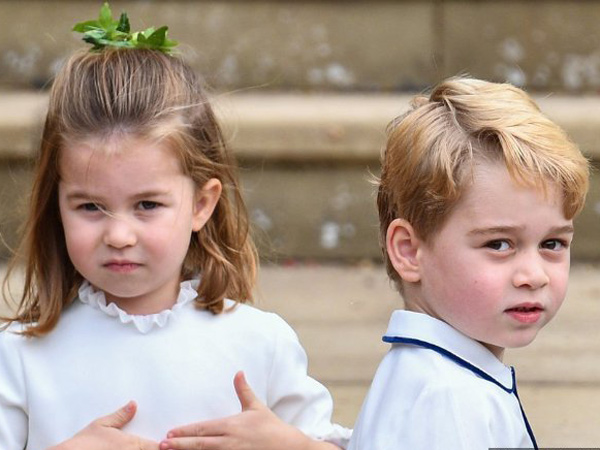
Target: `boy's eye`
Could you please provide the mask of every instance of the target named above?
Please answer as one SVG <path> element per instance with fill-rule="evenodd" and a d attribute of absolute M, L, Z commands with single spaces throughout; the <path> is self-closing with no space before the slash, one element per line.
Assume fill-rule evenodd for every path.
<path fill-rule="evenodd" d="M 508 241 L 504 240 L 495 240 L 485 243 L 485 247 L 489 248 L 496 251 L 506 251 L 510 249 L 510 245 Z"/>
<path fill-rule="evenodd" d="M 160 205 L 156 202 L 150 201 L 141 201 L 139 204 L 139 208 L 143 210 L 151 210 L 156 208 Z"/>
<path fill-rule="evenodd" d="M 544 241 L 540 246 L 544 249 L 556 251 L 567 247 L 568 245 L 567 243 L 558 239 L 552 239 Z"/>

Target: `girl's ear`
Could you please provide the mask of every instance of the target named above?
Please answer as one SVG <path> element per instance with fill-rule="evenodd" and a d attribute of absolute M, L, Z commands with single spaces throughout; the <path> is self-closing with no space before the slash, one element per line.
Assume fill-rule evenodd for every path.
<path fill-rule="evenodd" d="M 204 226 L 211 216 L 219 200 L 222 190 L 222 184 L 218 179 L 212 178 L 196 191 L 195 196 L 195 200 L 192 221 L 192 230 L 195 232 L 199 231 Z"/>
<path fill-rule="evenodd" d="M 386 249 L 388 257 L 392 265 L 403 281 L 410 282 L 417 282 L 421 280 L 419 262 L 417 255 L 419 248 L 422 244 L 411 224 L 407 221 L 403 219 L 394 219 L 388 227 L 386 237 Z"/>

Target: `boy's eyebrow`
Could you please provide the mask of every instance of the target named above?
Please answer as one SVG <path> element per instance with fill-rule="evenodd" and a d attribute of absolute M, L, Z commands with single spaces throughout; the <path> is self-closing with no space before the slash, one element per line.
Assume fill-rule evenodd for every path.
<path fill-rule="evenodd" d="M 574 233 L 574 229 L 573 225 L 566 225 L 564 226 L 551 228 L 551 233 L 555 234 L 559 234 Z"/>
<path fill-rule="evenodd" d="M 517 231 L 524 227 L 512 226 L 497 226 L 495 227 L 481 228 L 477 228 L 472 230 L 467 233 L 471 236 L 486 235 L 495 234 L 499 234 Z"/>
<path fill-rule="evenodd" d="M 519 226 L 496 226 L 498 227 L 480 228 L 474 229 L 468 232 L 469 237 L 470 236 L 488 235 L 495 234 L 500 234 L 518 231 L 523 229 L 525 227 Z M 574 228 L 571 224 L 561 226 L 551 227 L 548 234 L 563 234 L 574 233 Z"/>

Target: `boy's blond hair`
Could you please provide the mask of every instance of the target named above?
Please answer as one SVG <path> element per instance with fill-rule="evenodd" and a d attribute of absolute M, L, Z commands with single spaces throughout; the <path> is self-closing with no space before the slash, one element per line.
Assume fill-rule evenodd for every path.
<path fill-rule="evenodd" d="M 401 279 L 392 266 L 388 257 L 385 243 L 388 226 L 395 218 L 403 218 L 411 224 L 419 238 L 426 242 L 439 230 L 458 201 L 467 184 L 466 179 L 477 161 L 495 161 L 505 164 L 513 181 L 545 191 L 548 183 L 558 184 L 563 194 L 563 211 L 568 220 L 577 215 L 583 207 L 588 187 L 589 167 L 588 162 L 562 129 L 542 114 L 535 102 L 523 91 L 509 84 L 498 84 L 470 78 L 452 78 L 441 83 L 432 90 L 429 96 L 418 96 L 413 99 L 410 110 L 392 121 L 388 127 L 388 139 L 382 158 L 382 169 L 377 199 L 380 221 L 380 238 L 389 276 L 401 289 Z"/>

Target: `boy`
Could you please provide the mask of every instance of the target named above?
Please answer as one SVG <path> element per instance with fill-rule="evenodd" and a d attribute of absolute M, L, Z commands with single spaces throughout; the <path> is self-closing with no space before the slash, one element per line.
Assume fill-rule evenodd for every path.
<path fill-rule="evenodd" d="M 442 82 L 429 96 L 414 99 L 411 110 L 390 124 L 378 195 L 381 240 L 389 275 L 405 300 L 405 310 L 394 312 L 383 340 L 393 345 L 378 369 L 358 419 L 349 450 L 482 450 L 495 447 L 538 448 L 518 398 L 513 369 L 502 364 L 503 349 L 524 346 L 532 342 L 538 331 L 552 319 L 565 297 L 569 268 L 569 248 L 573 235 L 573 218 L 582 209 L 588 185 L 588 163 L 564 132 L 541 113 L 533 101 L 522 91 L 512 86 L 459 77 Z"/>

